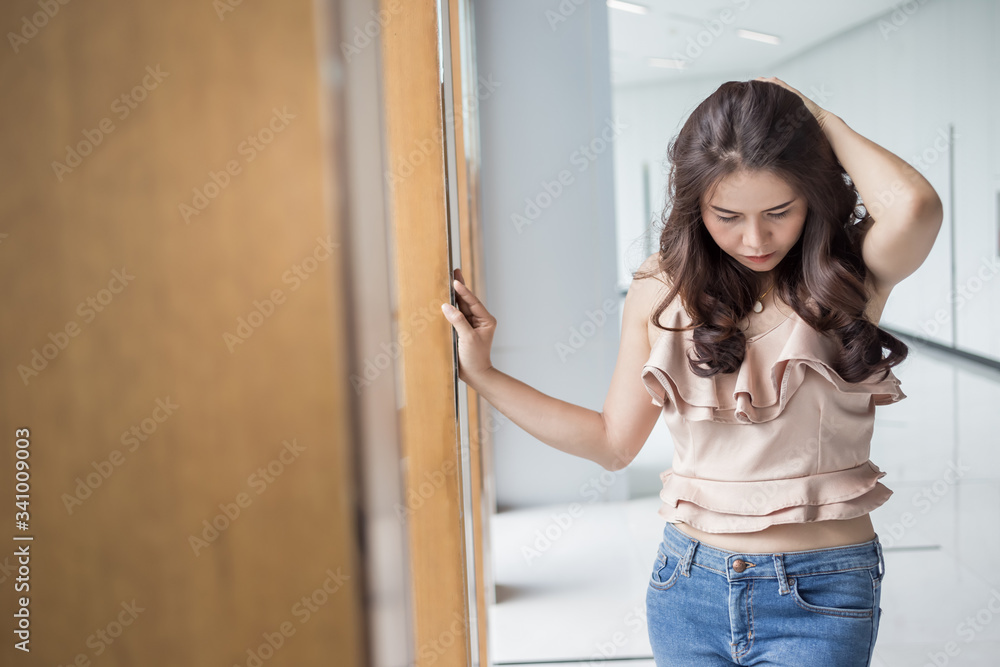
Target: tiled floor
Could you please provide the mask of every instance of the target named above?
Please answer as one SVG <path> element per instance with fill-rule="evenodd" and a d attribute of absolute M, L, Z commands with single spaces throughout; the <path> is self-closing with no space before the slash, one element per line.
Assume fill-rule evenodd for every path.
<path fill-rule="evenodd" d="M 883 611 L 873 665 L 884 667 L 1000 666 L 1000 475 L 1000 373 L 912 343 L 910 357 L 894 369 L 908 399 L 878 409 L 871 458 L 888 475 L 880 480 L 895 493 L 886 504 L 874 511 L 871 517 L 885 549 L 886 569 L 881 605 Z M 493 664 L 539 665 L 557 663 L 564 667 L 607 660 L 632 667 L 653 666 L 644 617 L 646 584 L 663 528 L 658 497 L 649 496 L 623 502 L 537 508 L 500 513 L 491 520 L 491 539 L 498 602 L 489 609 L 490 646 Z M 646 447 L 669 447 L 669 434 L 658 426 Z M 656 477 L 656 467 L 638 473 Z"/>

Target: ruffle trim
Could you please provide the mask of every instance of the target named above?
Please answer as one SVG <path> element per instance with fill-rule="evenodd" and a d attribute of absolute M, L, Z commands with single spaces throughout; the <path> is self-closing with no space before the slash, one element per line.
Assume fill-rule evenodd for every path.
<path fill-rule="evenodd" d="M 834 341 L 819 333 L 794 312 L 787 319 L 767 332 L 771 339 L 754 340 L 747 345 L 744 361 L 738 371 L 732 395 L 720 387 L 720 376 L 700 377 L 692 373 L 686 356 L 693 345 L 693 331 L 664 331 L 655 342 L 640 376 L 656 406 L 672 405 L 683 418 L 692 421 L 712 421 L 724 423 L 759 423 L 773 420 L 783 412 L 789 400 L 804 381 L 808 369 L 813 370 L 845 394 L 872 394 L 875 405 L 886 405 L 907 398 L 900 388 L 900 380 L 890 371 L 882 380 L 875 380 L 884 372 L 877 372 L 864 381 L 851 383 L 842 378 L 830 365 L 836 351 Z M 791 328 L 774 361 L 768 363 L 768 350 L 776 329 Z M 685 326 L 674 322 L 673 327 Z"/>
<path fill-rule="evenodd" d="M 893 492 L 877 480 L 887 475 L 869 460 L 855 468 L 787 479 L 729 482 L 685 477 L 668 470 L 659 475 L 665 484 L 659 495 L 663 503 L 658 514 L 671 523 L 683 522 L 705 532 L 734 533 L 758 531 L 772 525 L 852 518 L 866 514 L 885 503 Z"/>

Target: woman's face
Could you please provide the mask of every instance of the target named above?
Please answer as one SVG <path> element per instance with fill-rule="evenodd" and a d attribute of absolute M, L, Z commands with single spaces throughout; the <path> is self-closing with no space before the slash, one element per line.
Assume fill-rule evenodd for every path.
<path fill-rule="evenodd" d="M 701 204 L 702 218 L 710 234 L 721 249 L 743 265 L 762 273 L 768 272 L 780 262 L 797 241 L 802 231 L 807 211 L 807 203 L 785 181 L 769 172 L 736 172 L 722 179 L 711 194 L 703 196 Z M 767 255 L 763 261 L 755 261 L 749 257 Z"/>

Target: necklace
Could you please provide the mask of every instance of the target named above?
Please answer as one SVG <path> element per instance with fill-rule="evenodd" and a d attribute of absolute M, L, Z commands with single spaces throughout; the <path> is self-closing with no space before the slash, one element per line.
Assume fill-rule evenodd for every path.
<path fill-rule="evenodd" d="M 767 289 L 756 301 L 753 306 L 753 311 L 757 313 L 762 312 L 763 308 L 762 300 L 767 293 L 773 288 L 773 283 L 772 286 Z"/>

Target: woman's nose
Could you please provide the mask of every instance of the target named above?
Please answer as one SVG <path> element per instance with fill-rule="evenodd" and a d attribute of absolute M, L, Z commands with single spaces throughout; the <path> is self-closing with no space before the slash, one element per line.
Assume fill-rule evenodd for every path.
<path fill-rule="evenodd" d="M 766 234 L 762 227 L 761 223 L 756 221 L 751 220 L 747 224 L 744 231 L 743 241 L 746 248 L 755 251 L 771 251 L 766 248 Z"/>

